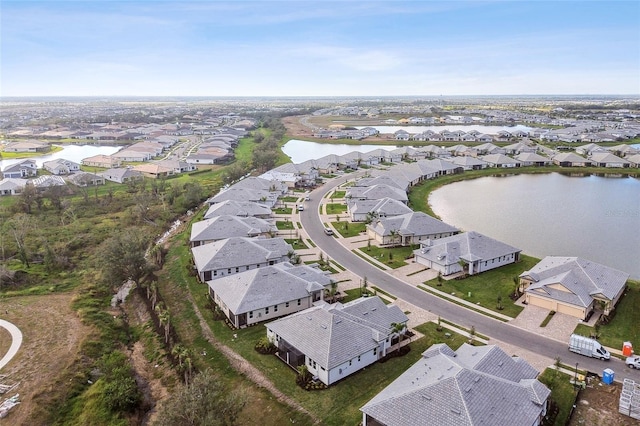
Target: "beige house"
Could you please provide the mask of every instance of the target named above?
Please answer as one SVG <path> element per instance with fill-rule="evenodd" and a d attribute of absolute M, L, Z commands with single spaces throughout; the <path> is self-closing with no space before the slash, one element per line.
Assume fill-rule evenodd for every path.
<path fill-rule="evenodd" d="M 584 320 L 597 310 L 607 316 L 615 307 L 625 289 L 629 274 L 591 261 L 575 257 L 569 257 L 547 256 L 530 270 L 523 272 L 520 276 L 520 282 L 525 291 L 525 297 L 526 303 L 573 316 Z"/>

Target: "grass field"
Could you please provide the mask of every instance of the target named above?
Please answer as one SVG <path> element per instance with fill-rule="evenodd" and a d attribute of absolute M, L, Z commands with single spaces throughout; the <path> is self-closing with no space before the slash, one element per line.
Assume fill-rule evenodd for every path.
<path fill-rule="evenodd" d="M 356 249 L 359 251 L 371 257 L 393 269 L 408 265 L 407 264 L 406 259 L 413 257 L 413 252 L 418 246 L 391 247 L 387 248 L 383 248 L 373 245 L 367 247 Z"/>
<path fill-rule="evenodd" d="M 507 265 L 459 280 L 455 279 L 445 280 L 443 279 L 439 287 L 437 278 L 424 283 L 429 286 L 449 294 L 453 293 L 457 297 L 482 306 L 508 316 L 515 317 L 521 312 L 523 308 L 514 304 L 509 296 L 515 291 L 515 285 L 513 279 L 524 271 L 532 268 L 540 260 L 535 258 L 521 254 L 519 263 Z M 498 296 L 502 296 L 502 310 L 497 309 L 497 302 Z"/>
<path fill-rule="evenodd" d="M 538 378 L 538 380 L 547 386 L 551 390 L 551 394 L 550 398 L 556 403 L 559 409 L 559 412 L 554 425 L 563 426 L 567 423 L 573 405 L 576 399 L 576 393 L 572 385 L 569 381 L 571 378 L 566 374 L 559 372 L 552 368 L 547 368 Z"/>
<path fill-rule="evenodd" d="M 325 205 L 326 213 L 326 214 L 330 215 L 343 213 L 347 211 L 347 207 L 345 204 L 333 203 L 329 203 Z"/>
<path fill-rule="evenodd" d="M 355 236 L 360 234 L 366 231 L 366 225 L 363 223 L 353 223 L 345 221 L 340 222 L 331 222 L 331 224 L 342 237 L 347 238 Z"/>
<path fill-rule="evenodd" d="M 636 281 L 628 281 L 628 289 L 626 293 L 619 302 L 612 320 L 608 324 L 600 325 L 598 332 L 598 339 L 603 345 L 621 350 L 624 341 L 630 341 L 636 345 L 640 344 L 640 308 L 640 282 Z M 594 328 L 587 326 L 583 324 L 579 324 L 575 330 L 576 333 L 588 336 L 593 332 L 595 332 Z"/>

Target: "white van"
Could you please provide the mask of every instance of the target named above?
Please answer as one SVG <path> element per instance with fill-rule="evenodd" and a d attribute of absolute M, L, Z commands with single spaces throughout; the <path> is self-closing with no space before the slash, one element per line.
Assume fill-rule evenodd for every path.
<path fill-rule="evenodd" d="M 570 351 L 583 355 L 604 360 L 610 360 L 610 354 L 597 340 L 576 334 L 572 334 L 570 337 L 569 348 Z"/>
<path fill-rule="evenodd" d="M 299 211 L 303 211 L 304 210 L 304 206 L 301 204 L 297 206 L 297 210 Z"/>

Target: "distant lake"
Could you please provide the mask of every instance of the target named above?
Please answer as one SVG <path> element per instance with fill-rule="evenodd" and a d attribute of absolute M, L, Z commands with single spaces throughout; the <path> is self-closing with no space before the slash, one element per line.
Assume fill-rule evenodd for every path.
<path fill-rule="evenodd" d="M 500 131 L 505 130 L 511 132 L 519 130 L 524 131 L 528 131 L 533 128 L 522 125 L 508 126 L 474 125 L 454 124 L 444 124 L 442 125 L 418 126 L 357 126 L 356 128 L 361 129 L 365 127 L 370 127 L 374 128 L 383 134 L 392 134 L 399 130 L 404 130 L 412 134 L 416 134 L 431 130 L 438 133 L 445 130 L 452 131 L 461 130 L 467 132 L 474 130 L 478 131 L 484 134 L 495 135 Z"/>
<path fill-rule="evenodd" d="M 522 249 L 524 253 L 541 258 L 548 255 L 577 256 L 629 273 L 633 279 L 640 279 L 640 178 L 572 177 L 556 173 L 540 175 L 521 175 L 505 177 L 486 177 L 454 183 L 443 187 L 431 193 L 428 201 L 435 213 L 444 221 L 463 230 L 473 230 Z"/>
<path fill-rule="evenodd" d="M 44 162 L 62 158 L 79 164 L 85 158 L 101 154 L 106 155 L 110 155 L 123 148 L 119 146 L 79 145 L 64 144 L 66 145 L 54 145 L 57 146 L 61 146 L 63 150 L 53 153 L 46 153 L 40 156 L 33 156 L 21 159 L 0 159 L 0 170 L 3 170 L 10 165 L 18 163 L 27 159 L 35 160 L 38 167 L 41 168 L 43 163 Z"/>
<path fill-rule="evenodd" d="M 392 150 L 398 148 L 397 144 L 381 145 L 368 145 L 366 144 L 358 145 L 322 143 L 291 139 L 282 147 L 282 151 L 291 158 L 292 162 L 297 164 L 312 159 L 317 159 L 330 154 L 343 155 L 353 151 L 366 152 L 381 148 L 387 150 Z"/>

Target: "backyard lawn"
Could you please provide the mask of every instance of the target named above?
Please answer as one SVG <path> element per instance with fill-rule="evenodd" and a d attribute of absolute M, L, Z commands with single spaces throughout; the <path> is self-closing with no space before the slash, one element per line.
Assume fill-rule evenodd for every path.
<path fill-rule="evenodd" d="M 515 317 L 521 312 L 523 308 L 514 304 L 510 297 L 515 289 L 514 277 L 518 276 L 523 272 L 532 268 L 540 260 L 535 258 L 521 254 L 519 263 L 507 265 L 459 280 L 455 279 L 446 280 L 442 279 L 440 287 L 437 278 L 426 282 L 426 285 L 449 294 L 455 293 L 456 297 L 466 300 L 497 312 L 508 316 Z M 502 310 L 498 309 L 498 299 L 501 295 Z"/>
<path fill-rule="evenodd" d="M 289 221 L 276 221 L 276 226 L 278 230 L 294 230 L 294 223 Z"/>
<path fill-rule="evenodd" d="M 361 222 L 352 223 L 345 221 L 341 222 L 331 222 L 331 224 L 335 229 L 342 237 L 347 238 L 355 236 L 360 234 L 366 231 L 366 224 Z"/>
<path fill-rule="evenodd" d="M 374 245 L 357 249 L 355 249 L 371 257 L 393 269 L 408 265 L 407 264 L 406 259 L 413 257 L 413 251 L 419 247 L 417 246 L 411 246 L 382 248 Z"/>
<path fill-rule="evenodd" d="M 301 238 L 299 238 L 289 239 L 285 238 L 285 241 L 291 245 L 294 250 L 304 249 L 308 249 L 309 248 L 304 242 Z"/>
<path fill-rule="evenodd" d="M 338 214 L 343 213 L 347 211 L 347 207 L 345 204 L 335 203 L 329 203 L 327 204 L 326 205 L 326 214 Z"/>
<path fill-rule="evenodd" d="M 538 380 L 547 386 L 551 391 L 550 399 L 556 404 L 559 410 L 558 414 L 555 420 L 555 425 L 565 425 L 569 417 L 571 410 L 576 398 L 576 393 L 570 381 L 571 377 L 561 372 L 557 371 L 553 368 L 547 368 L 542 374 L 538 376 Z"/>
<path fill-rule="evenodd" d="M 360 408 L 368 401 L 413 364 L 419 360 L 422 352 L 435 343 L 446 343 L 455 350 L 466 341 L 465 337 L 446 330 L 438 332 L 434 323 L 427 323 L 415 328 L 425 336 L 410 343 L 411 351 L 404 356 L 394 357 L 383 363 L 375 363 L 324 390 L 316 391 L 306 391 L 297 386 L 295 382 L 296 372 L 273 355 L 260 355 L 253 348 L 259 338 L 266 335 L 265 327 L 260 325 L 240 330 L 231 330 L 221 321 L 208 320 L 218 339 L 239 353 L 260 370 L 283 392 L 297 401 L 322 420 L 322 424 L 333 425 L 358 424 L 361 419 Z M 451 336 L 447 337 L 444 332 L 449 332 Z"/>
<path fill-rule="evenodd" d="M 600 325 L 598 332 L 598 339 L 603 345 L 621 350 L 624 341 L 629 341 L 636 346 L 636 352 L 640 351 L 640 310 L 640 282 L 630 280 L 628 283 L 628 291 L 621 299 L 617 306 L 612 320 L 607 324 Z M 583 324 L 579 324 L 574 332 L 588 336 L 595 330 L 593 328 Z"/>

